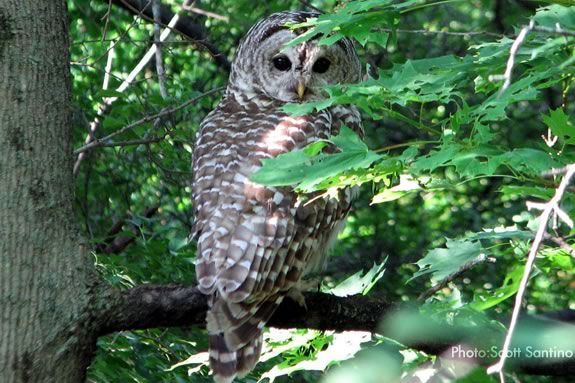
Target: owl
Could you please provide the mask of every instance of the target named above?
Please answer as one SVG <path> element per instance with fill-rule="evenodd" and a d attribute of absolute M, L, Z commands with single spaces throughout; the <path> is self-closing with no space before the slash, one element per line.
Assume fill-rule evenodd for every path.
<path fill-rule="evenodd" d="M 332 45 L 320 45 L 317 38 L 288 48 L 286 44 L 306 29 L 289 29 L 289 23 L 300 23 L 320 14 L 308 12 L 280 12 L 261 20 L 250 29 L 238 47 L 224 97 L 217 107 L 202 121 L 193 154 L 193 201 L 195 218 L 192 235 L 197 241 L 196 270 L 199 290 L 208 296 L 207 328 L 209 339 L 209 360 L 216 382 L 232 382 L 235 377 L 247 374 L 257 363 L 262 347 L 262 332 L 265 324 L 288 293 L 297 296 L 298 283 L 304 274 L 321 270 L 325 257 L 325 251 L 350 209 L 352 193 L 349 189 L 340 190 L 338 195 L 326 196 L 317 194 L 297 195 L 291 187 L 267 187 L 250 181 L 250 176 L 262 166 L 262 160 L 274 157 L 336 134 L 344 124 L 362 135 L 361 121 L 357 109 L 352 106 L 336 106 L 301 117 L 294 117 L 281 110 L 285 104 L 325 99 L 324 85 L 359 82 L 361 75 L 361 66 L 351 41 L 345 38 Z"/>

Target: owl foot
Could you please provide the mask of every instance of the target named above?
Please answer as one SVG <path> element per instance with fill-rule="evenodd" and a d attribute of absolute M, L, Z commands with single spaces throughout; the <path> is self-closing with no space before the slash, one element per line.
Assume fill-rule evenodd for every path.
<path fill-rule="evenodd" d="M 308 310 L 307 306 L 305 302 L 305 298 L 302 292 L 302 290 L 296 287 L 294 287 L 287 291 L 287 296 L 291 299 L 297 303 L 307 311 Z"/>

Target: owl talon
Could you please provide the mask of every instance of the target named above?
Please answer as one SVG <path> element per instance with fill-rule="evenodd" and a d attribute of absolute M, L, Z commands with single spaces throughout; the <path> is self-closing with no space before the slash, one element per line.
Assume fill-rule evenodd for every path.
<path fill-rule="evenodd" d="M 297 303 L 307 311 L 308 309 L 305 300 L 305 298 L 301 290 L 297 288 L 292 288 L 288 291 L 287 295 L 288 297 Z"/>

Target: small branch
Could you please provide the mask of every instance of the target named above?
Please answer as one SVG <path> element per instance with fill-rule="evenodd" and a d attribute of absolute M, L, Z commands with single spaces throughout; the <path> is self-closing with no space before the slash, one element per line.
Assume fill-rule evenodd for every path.
<path fill-rule="evenodd" d="M 136 127 L 174 113 L 196 102 L 202 98 L 224 90 L 226 87 L 219 87 L 206 92 L 183 103 L 176 107 L 164 109 L 158 114 L 147 116 L 112 133 L 102 138 L 93 140 L 93 141 L 75 150 L 73 154 L 79 154 L 97 147 L 105 146 L 104 144 L 114 137 L 135 128 Z"/>
<path fill-rule="evenodd" d="M 484 254 L 480 254 L 479 256 L 461 266 L 458 270 L 444 278 L 435 285 L 418 296 L 417 301 L 423 301 L 437 292 L 446 286 L 446 285 L 477 265 L 486 261 L 494 263 L 496 258 L 488 257 Z"/>
<path fill-rule="evenodd" d="M 555 28 L 551 28 L 543 26 L 536 26 L 532 28 L 532 31 L 557 35 L 569 37 L 575 37 L 575 31 L 568 30 L 562 29 L 560 25 L 558 23 Z"/>
<path fill-rule="evenodd" d="M 100 243 L 96 245 L 95 250 L 96 252 L 106 254 L 117 254 L 121 252 L 132 243 L 135 241 L 135 237 L 139 232 L 139 228 L 134 225 L 130 225 L 129 229 L 135 236 L 119 236 L 118 235 L 126 224 L 127 219 L 123 219 L 115 223 L 110 229 L 107 234 L 107 237 L 104 243 Z M 143 214 L 144 218 L 152 218 L 158 211 L 160 206 L 154 206 L 145 210 Z"/>
<path fill-rule="evenodd" d="M 196 7 L 193 4 L 188 6 L 187 5 L 183 6 L 183 9 L 197 14 L 212 18 L 224 21 L 224 22 L 229 23 L 229 18 L 228 16 L 224 16 L 216 13 L 204 10 Z"/>
<path fill-rule="evenodd" d="M 503 370 L 515 328 L 530 275 L 538 251 L 547 229 L 547 225 L 552 213 L 556 213 L 561 210 L 559 204 L 567 187 L 575 173 L 575 163 L 566 167 L 566 171 L 564 176 L 552 199 L 541 207 L 543 210 L 539 218 L 539 225 L 528 255 L 523 275 L 518 290 L 515 301 L 511 319 L 503 347 L 501 351 L 501 356 L 498 362 L 487 369 L 488 374 L 498 373 L 502 377 Z"/>
<path fill-rule="evenodd" d="M 546 239 L 554 243 L 564 250 L 570 255 L 575 258 L 575 248 L 574 248 L 570 245 L 561 237 L 553 236 L 547 233 L 546 233 L 544 237 Z"/>
<path fill-rule="evenodd" d="M 510 86 L 511 82 L 512 73 L 515 62 L 516 56 L 520 46 L 522 45 L 525 39 L 528 34 L 534 27 L 534 22 L 532 19 L 528 26 L 522 28 L 516 39 L 514 41 L 510 49 L 510 52 L 506 67 L 505 73 L 501 76 L 502 75 L 494 75 L 489 78 L 492 81 L 500 80 L 504 80 L 504 83 L 500 91 L 500 95 Z"/>
<path fill-rule="evenodd" d="M 550 170 L 543 173 L 542 176 L 542 177 L 546 178 L 553 177 L 560 175 L 564 175 L 569 171 L 572 166 L 573 165 L 569 165 L 561 168 L 554 168 Z"/>
<path fill-rule="evenodd" d="M 147 0 L 147 3 L 144 5 L 142 10 L 135 15 L 136 16 L 130 25 L 123 31 L 119 37 L 111 40 L 112 43 L 110 48 L 105 52 L 101 55 L 92 61 L 91 64 L 82 63 L 86 61 L 91 57 L 82 58 L 77 61 L 70 63 L 76 65 L 94 65 L 101 60 L 101 59 L 109 54 L 109 50 L 114 47 L 126 38 L 131 29 L 137 25 L 139 20 L 142 16 L 142 14 L 147 7 L 151 4 L 151 0 Z M 97 42 L 102 42 L 106 41 L 105 36 L 105 30 L 101 38 Z M 111 2 L 108 4 L 111 5 Z M 148 40 L 145 42 L 149 42 Z"/>
<path fill-rule="evenodd" d="M 161 37 L 160 39 L 161 32 L 160 27 L 161 29 L 160 4 L 160 0 L 152 0 L 152 8 L 154 20 L 154 44 L 156 47 L 156 68 L 158 77 L 158 81 L 161 95 L 164 100 L 168 99 L 168 94 L 166 88 L 166 80 L 161 47 Z"/>
<path fill-rule="evenodd" d="M 394 33 L 415 34 L 428 35 L 451 36 L 467 37 L 482 36 L 489 36 L 499 38 L 507 36 L 504 34 L 485 31 L 464 31 L 460 32 L 440 30 L 414 29 L 409 29 L 377 28 L 377 31 L 381 32 Z"/>
<path fill-rule="evenodd" d="M 106 19 L 105 20 L 105 23 L 102 35 L 102 41 L 106 39 L 106 36 L 108 28 L 109 22 L 111 15 L 112 0 L 108 0 L 108 8 L 105 15 L 103 16 L 102 20 Z"/>
<path fill-rule="evenodd" d="M 103 88 L 104 90 L 108 89 L 111 73 L 114 54 L 114 47 L 115 43 L 111 41 L 108 51 L 108 56 L 106 64 L 105 69 L 103 84 Z"/>
<path fill-rule="evenodd" d="M 124 141 L 119 141 L 103 142 L 98 145 L 98 147 L 121 147 L 139 145 L 145 145 L 162 141 L 166 137 L 154 137 L 150 138 L 137 139 Z"/>
<path fill-rule="evenodd" d="M 107 111 L 109 105 L 105 103 L 100 104 L 97 112 L 97 116 L 89 125 L 89 131 L 87 137 L 86 135 L 85 144 L 87 144 L 94 140 L 95 134 L 101 123 L 101 119 Z M 111 42 L 108 51 L 108 56 L 104 76 L 102 89 L 107 91 L 109 84 L 114 54 L 114 50 L 115 42 Z M 75 175 L 78 173 L 81 162 L 85 159 L 86 154 L 81 152 L 78 156 L 73 168 L 73 174 Z"/>

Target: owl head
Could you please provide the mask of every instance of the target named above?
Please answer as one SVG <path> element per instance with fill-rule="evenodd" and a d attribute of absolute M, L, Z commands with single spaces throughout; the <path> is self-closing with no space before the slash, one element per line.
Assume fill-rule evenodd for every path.
<path fill-rule="evenodd" d="M 353 83 L 359 81 L 361 76 L 361 66 L 351 40 L 345 38 L 332 45 L 320 45 L 318 38 L 307 41 L 298 45 L 288 47 L 284 46 L 306 30 L 304 29 L 292 30 L 286 24 L 303 22 L 310 18 L 320 16 L 316 12 L 279 12 L 260 21 L 251 28 L 241 42 L 232 65 L 228 91 L 253 97 L 264 95 L 276 100 L 287 102 L 309 101 L 326 98 L 322 89 L 325 85 L 341 83 Z"/>

